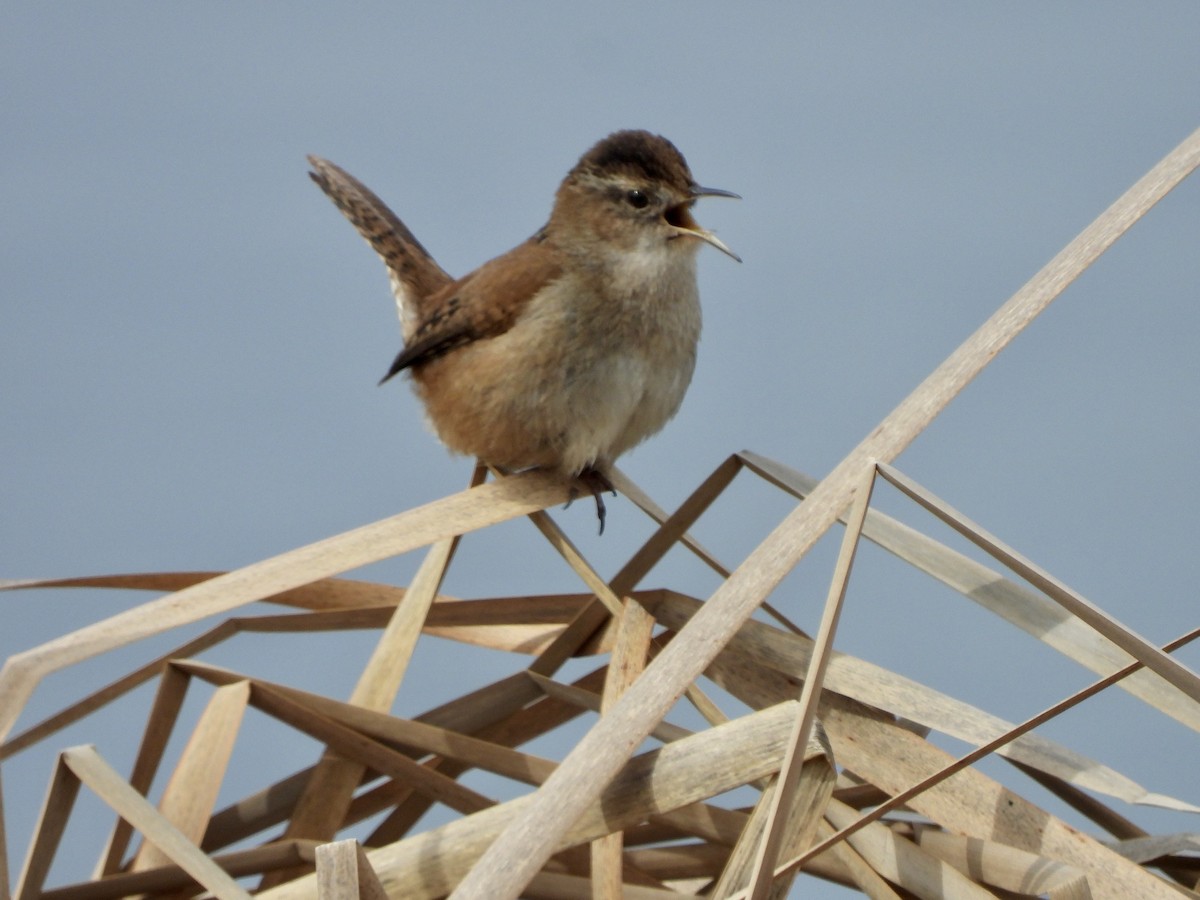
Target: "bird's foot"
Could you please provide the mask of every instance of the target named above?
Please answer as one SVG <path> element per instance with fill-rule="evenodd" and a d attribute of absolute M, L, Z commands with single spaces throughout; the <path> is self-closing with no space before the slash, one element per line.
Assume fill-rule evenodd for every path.
<path fill-rule="evenodd" d="M 585 487 L 594 498 L 599 525 L 599 534 L 603 535 L 606 518 L 606 508 L 601 493 L 608 492 L 615 496 L 617 492 L 608 478 L 601 470 L 593 467 L 587 467 L 577 477 L 571 488 L 571 492 L 565 508 L 570 506 L 579 493 L 578 485 Z"/>

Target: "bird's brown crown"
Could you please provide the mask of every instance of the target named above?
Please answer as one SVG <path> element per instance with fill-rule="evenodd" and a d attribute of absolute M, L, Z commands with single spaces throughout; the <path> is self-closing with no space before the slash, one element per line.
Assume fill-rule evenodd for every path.
<path fill-rule="evenodd" d="M 643 130 L 627 130 L 616 132 L 601 140 L 587 151 L 572 170 L 568 178 L 587 176 L 607 180 L 619 175 L 633 181 L 659 183 L 673 187 L 681 194 L 686 195 L 694 184 L 688 165 L 679 150 L 667 139 Z"/>

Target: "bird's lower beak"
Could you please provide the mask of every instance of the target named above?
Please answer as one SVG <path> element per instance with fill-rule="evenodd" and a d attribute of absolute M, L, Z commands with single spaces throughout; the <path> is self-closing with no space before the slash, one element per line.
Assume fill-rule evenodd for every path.
<path fill-rule="evenodd" d="M 711 244 L 727 256 L 742 262 L 742 258 L 725 246 L 725 242 L 708 230 L 701 228 L 688 210 L 684 209 L 679 211 L 677 215 L 671 216 L 669 221 L 675 227 L 680 238 L 698 238 L 706 244 Z"/>
<path fill-rule="evenodd" d="M 699 239 L 715 247 L 727 256 L 742 262 L 742 258 L 725 246 L 725 242 L 708 230 L 701 228 L 691 216 L 688 206 L 680 206 L 677 216 L 671 217 L 668 221 L 680 230 L 680 236 L 684 235 Z M 723 191 L 718 187 L 702 187 L 698 184 L 691 187 L 691 195 L 694 199 L 702 197 L 730 197 L 735 200 L 743 199 L 739 195 L 730 191 Z"/>
<path fill-rule="evenodd" d="M 733 251 L 711 232 L 700 228 L 697 228 L 691 231 L 692 235 L 708 243 L 738 262 L 742 262 L 741 257 Z"/>

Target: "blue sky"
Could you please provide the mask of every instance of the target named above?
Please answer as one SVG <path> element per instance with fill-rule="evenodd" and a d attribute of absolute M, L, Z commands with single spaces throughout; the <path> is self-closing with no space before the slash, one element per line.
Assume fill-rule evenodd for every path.
<path fill-rule="evenodd" d="M 437 445 L 404 383 L 374 386 L 400 344 L 383 268 L 305 175 L 308 152 L 334 159 L 385 198 L 449 272 L 461 274 L 523 239 L 545 221 L 556 184 L 588 145 L 616 128 L 645 127 L 666 135 L 683 150 L 699 182 L 740 192 L 743 202 L 702 201 L 695 214 L 746 260 L 701 252 L 705 327 L 696 377 L 679 417 L 621 466 L 664 506 L 673 507 L 728 454 L 745 447 L 820 477 L 987 316 L 1120 193 L 1200 124 L 1196 56 L 1200 8 L 1190 3 L 927 4 L 642 4 L 294 5 L 268 2 L 233 8 L 195 4 L 7 5 L 0 17 L 3 201 L 0 205 L 0 578 L 236 567 L 459 490 L 471 467 Z M 1196 625 L 1197 364 L 1200 181 L 1178 188 L 1037 321 L 897 460 L 898 466 L 1138 631 L 1161 642 Z M 1033 640 L 922 581 L 865 558 L 837 645 L 1015 719 L 1031 714 L 1089 679 Z M 1200 802 L 1189 766 L 1196 735 L 1117 699 L 1076 713 L 1053 735 L 1157 790 Z M 568 589 L 572 580 L 519 521 L 473 543 L 446 588 L 464 597 Z M 28 592 L 2 596 L 4 657 L 147 599 L 127 594 Z M 734 564 L 792 505 L 747 480 L 700 526 L 700 538 Z M 630 503 L 613 499 L 602 539 L 586 503 L 555 516 L 604 573 L 614 572 L 647 532 Z M 45 754 L 6 763 L 4 788 L 13 865 L 20 861 L 50 768 Z M 826 547 L 772 601 L 815 631 L 829 553 Z M 145 708 L 134 703 L 117 718 L 81 724 L 52 747 L 89 741 L 119 764 Z M 143 648 L 49 680 L 34 701 L 42 713 L 149 654 Z M 341 665 L 291 674 L 334 696 L 346 695 L 371 642 L 364 636 L 330 638 Z M 451 694 L 466 689 L 455 648 L 436 646 L 426 661 Z M 713 585 L 681 563 L 651 578 L 705 596 Z M 414 562 L 402 559 L 363 575 L 404 583 Z M 1191 820 L 1149 813 L 1150 829 L 1196 830 Z M 884 508 L 921 527 L 927 520 L 884 495 Z"/>

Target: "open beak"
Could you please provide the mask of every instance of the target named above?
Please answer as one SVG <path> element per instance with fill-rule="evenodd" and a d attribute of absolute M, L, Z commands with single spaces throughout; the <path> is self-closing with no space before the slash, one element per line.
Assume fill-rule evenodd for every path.
<path fill-rule="evenodd" d="M 681 206 L 675 211 L 675 215 L 668 218 L 669 222 L 681 231 L 681 235 L 695 237 L 711 245 L 740 263 L 742 259 L 711 232 L 699 226 L 691 215 L 687 206 Z M 694 200 L 703 197 L 725 197 L 735 199 L 741 199 L 740 195 L 726 190 L 697 186 L 693 186 L 690 191 L 690 195 Z"/>

